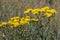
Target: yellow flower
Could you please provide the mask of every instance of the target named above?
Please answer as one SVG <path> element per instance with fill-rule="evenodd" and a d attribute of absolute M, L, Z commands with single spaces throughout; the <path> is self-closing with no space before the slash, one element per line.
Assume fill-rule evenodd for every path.
<path fill-rule="evenodd" d="M 11 20 L 8 21 L 9 24 L 13 26 L 11 27 L 15 27 L 19 26 L 19 20 L 20 20 L 18 16 L 16 17 L 15 17 Z"/>
<path fill-rule="evenodd" d="M 49 9 L 49 6 L 46 6 L 42 8 L 46 9 L 45 10 Z"/>
<path fill-rule="evenodd" d="M 11 23 L 10 19 L 7 23 L 9 23 L 7 24 Z"/>
<path fill-rule="evenodd" d="M 30 16 L 26 16 L 25 18 L 30 19 Z"/>
<path fill-rule="evenodd" d="M 10 18 L 11 21 L 16 20 L 18 20 L 20 18 L 17 16 Z"/>
<path fill-rule="evenodd" d="M 23 17 L 19 20 L 23 21 L 25 18 Z"/>
<path fill-rule="evenodd" d="M 25 9 L 24 14 L 28 14 L 31 10 L 32 12 L 32 8 L 30 8 L 26 10 Z"/>
<path fill-rule="evenodd" d="M 12 25 L 14 23 L 12 21 L 8 21 L 8 24 Z"/>
<path fill-rule="evenodd" d="M 7 25 L 7 22 L 2 22 L 2 25 Z"/>
<path fill-rule="evenodd" d="M 19 19 L 19 17 L 17 16 L 15 16 L 15 19 Z"/>
<path fill-rule="evenodd" d="M 26 16 L 24 20 L 25 22 L 25 24 L 29 24 L 30 20 L 30 16 Z"/>
<path fill-rule="evenodd" d="M 20 25 L 29 24 L 30 18 L 30 16 L 26 16 L 25 19 L 23 16 L 20 21 Z"/>
<path fill-rule="evenodd" d="M 19 22 L 16 22 L 12 25 L 15 27 L 19 26 Z"/>
<path fill-rule="evenodd" d="M 47 9 L 49 10 L 46 10 L 46 13 L 51 13 L 51 10 Z"/>
<path fill-rule="evenodd" d="M 26 18 L 22 17 L 19 23 L 21 24 L 19 25 L 24 25 L 25 23 L 24 19 Z"/>
<path fill-rule="evenodd" d="M 0 24 L 0 28 L 1 27 L 4 25 Z"/>
<path fill-rule="evenodd" d="M 27 18 L 25 18 L 24 21 L 28 21 L 27 22 L 31 20 Z"/>
<path fill-rule="evenodd" d="M 40 12 L 45 12 L 45 10 L 46 9 L 42 8 L 41 7 Z"/>
<path fill-rule="evenodd" d="M 30 20 L 30 16 L 29 18 L 27 17 L 26 16 L 25 20 L 24 20 L 26 24 L 29 24 Z"/>
<path fill-rule="evenodd" d="M 14 22 L 9 21 L 9 24 L 13 26 L 10 27 L 15 27 L 19 26 L 19 22 L 17 21 L 12 21 Z"/>
<path fill-rule="evenodd" d="M 11 21 L 15 19 L 14 18 L 10 18 Z"/>
<path fill-rule="evenodd" d="M 38 21 L 38 19 L 37 18 L 33 18 L 30 20 L 34 21 Z"/>
<path fill-rule="evenodd" d="M 30 21 L 26 21 L 27 20 L 23 21 L 26 23 L 24 24 L 29 24 Z"/>
<path fill-rule="evenodd" d="M 40 9 L 41 8 L 34 8 L 36 9 L 32 9 L 38 11 L 39 13 Z"/>
<path fill-rule="evenodd" d="M 58 12 L 54 9 L 51 9 L 51 13 L 56 13 Z"/>
<path fill-rule="evenodd" d="M 25 23 L 24 19 L 23 21 L 22 19 L 20 22 L 20 25 L 24 25 Z"/>
<path fill-rule="evenodd" d="M 32 12 L 34 15 L 36 14 L 40 14 L 39 13 L 38 9 L 33 9 Z"/>
<path fill-rule="evenodd" d="M 18 22 L 20 21 L 15 19 L 14 22 Z"/>
<path fill-rule="evenodd" d="M 58 12 L 54 9 L 50 9 L 49 11 L 49 9 L 45 11 L 48 13 L 56 13 Z"/>
<path fill-rule="evenodd" d="M 45 13 L 44 15 L 49 18 L 50 17 L 53 15 L 50 13 Z"/>

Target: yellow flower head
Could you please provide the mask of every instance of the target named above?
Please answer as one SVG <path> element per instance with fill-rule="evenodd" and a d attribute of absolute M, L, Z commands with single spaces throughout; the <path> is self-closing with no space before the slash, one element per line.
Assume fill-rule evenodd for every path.
<path fill-rule="evenodd" d="M 35 21 L 37 22 L 39 20 L 37 18 L 33 18 L 30 20 Z"/>
<path fill-rule="evenodd" d="M 42 8 L 41 7 L 40 12 L 45 12 L 45 10 L 46 9 Z"/>
<path fill-rule="evenodd" d="M 17 22 L 12 25 L 15 27 L 19 26 L 19 23 Z"/>
<path fill-rule="evenodd" d="M 32 12 L 32 8 L 30 8 L 26 10 L 25 9 L 24 14 L 28 14 L 31 10 Z"/>
<path fill-rule="evenodd" d="M 30 20 L 30 16 L 27 16 L 24 18 L 25 17 L 21 18 L 20 23 L 20 25 L 29 24 Z"/>
<path fill-rule="evenodd" d="M 7 24 L 11 23 L 10 19 L 7 23 L 9 23 Z"/>
<path fill-rule="evenodd" d="M 20 22 L 20 25 L 24 25 L 25 23 L 24 19 L 23 21 L 22 19 Z"/>
<path fill-rule="evenodd" d="M 20 19 L 18 18 L 20 17 L 17 16 L 13 17 L 10 19 L 11 21 L 16 20 Z"/>
<path fill-rule="evenodd" d="M 7 22 L 2 22 L 2 25 L 7 25 Z"/>
<path fill-rule="evenodd" d="M 39 14 L 39 10 L 37 9 L 33 9 L 32 12 L 34 15 L 37 14 Z"/>
<path fill-rule="evenodd" d="M 30 19 L 30 16 L 29 16 L 24 17 Z"/>
<path fill-rule="evenodd" d="M 20 21 L 15 19 L 13 22 L 18 22 Z"/>
<path fill-rule="evenodd" d="M 58 12 L 54 9 L 51 9 L 51 13 L 56 13 Z"/>
<path fill-rule="evenodd" d="M 49 9 L 49 6 L 45 6 L 44 8 L 45 10 Z"/>
<path fill-rule="evenodd" d="M 4 25 L 0 24 L 0 28 L 1 27 Z"/>
<path fill-rule="evenodd" d="M 20 18 L 19 20 L 19 17 L 14 17 L 8 21 L 9 22 L 7 23 L 11 25 L 16 23 L 19 22 Z"/>
<path fill-rule="evenodd" d="M 23 21 L 25 18 L 23 17 L 19 20 Z"/>
<path fill-rule="evenodd" d="M 20 25 L 24 25 L 25 23 L 24 19 L 26 18 L 22 17 L 20 21 L 19 20 Z"/>
<path fill-rule="evenodd" d="M 44 15 L 49 18 L 50 17 L 53 15 L 50 13 L 45 13 Z"/>
<path fill-rule="evenodd" d="M 30 18 L 25 18 L 25 20 L 24 20 L 26 24 L 29 24 L 30 20 Z"/>
<path fill-rule="evenodd" d="M 19 26 L 19 22 L 17 21 L 15 22 L 14 20 L 13 22 L 9 22 L 10 25 L 12 25 L 11 28 Z"/>
<path fill-rule="evenodd" d="M 51 13 L 51 10 L 47 9 L 49 10 L 46 10 L 46 13 Z"/>

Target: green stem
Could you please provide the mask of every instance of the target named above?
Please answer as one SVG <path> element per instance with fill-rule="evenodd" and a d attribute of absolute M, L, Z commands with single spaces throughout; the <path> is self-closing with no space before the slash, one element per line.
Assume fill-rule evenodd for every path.
<path fill-rule="evenodd" d="M 41 36 L 40 34 L 41 40 L 43 40 L 43 27 L 41 32 L 42 32 Z"/>

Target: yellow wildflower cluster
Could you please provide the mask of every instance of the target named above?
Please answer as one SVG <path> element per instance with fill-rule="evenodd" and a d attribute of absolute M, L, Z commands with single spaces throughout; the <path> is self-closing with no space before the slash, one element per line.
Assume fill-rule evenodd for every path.
<path fill-rule="evenodd" d="M 30 16 L 26 16 L 25 19 L 23 16 L 20 21 L 20 25 L 29 24 L 30 20 Z"/>
<path fill-rule="evenodd" d="M 32 18 L 29 16 L 23 17 L 21 18 L 17 16 L 10 18 L 11 19 L 7 22 L 4 22 L 0 23 L 0 27 L 4 27 L 3 26 L 8 24 L 12 26 L 10 27 L 15 27 L 27 24 L 29 25 L 30 24 L 30 20 L 35 21 L 35 22 L 40 20 L 37 18 Z M 46 6 L 42 8 L 36 8 L 34 9 L 30 8 L 24 11 L 24 14 L 29 14 L 30 12 L 34 14 L 35 15 L 36 13 L 36 15 L 40 13 L 45 13 L 43 14 L 44 16 L 49 18 L 50 17 L 54 14 L 58 12 L 54 9 L 51 9 L 47 6 Z"/>
<path fill-rule="evenodd" d="M 29 24 L 30 18 L 30 16 L 26 16 L 25 19 L 23 16 L 22 18 L 16 17 L 11 18 L 8 22 L 8 23 L 14 27 L 16 27 L 20 25 Z"/>
<path fill-rule="evenodd" d="M 7 22 L 3 22 L 0 24 L 0 28 L 1 27 L 8 24 L 11 25 L 11 28 L 23 25 L 28 24 L 29 26 L 30 22 L 29 24 L 30 20 L 34 21 L 38 21 L 38 19 L 34 18 L 30 18 L 30 16 L 28 16 L 20 18 L 17 16 L 15 17 L 9 18 L 11 19 Z"/>
<path fill-rule="evenodd" d="M 54 13 L 58 13 L 57 12 L 55 9 L 51 9 L 47 6 L 46 6 L 42 8 L 36 8 L 34 9 L 30 8 L 24 11 L 25 14 L 27 14 L 31 12 L 32 13 L 35 15 L 35 14 L 44 13 L 44 16 L 49 17 L 51 17 Z"/>
<path fill-rule="evenodd" d="M 8 24 L 13 25 L 10 27 L 17 27 L 19 24 L 19 17 L 18 16 L 11 18 L 8 22 Z"/>

